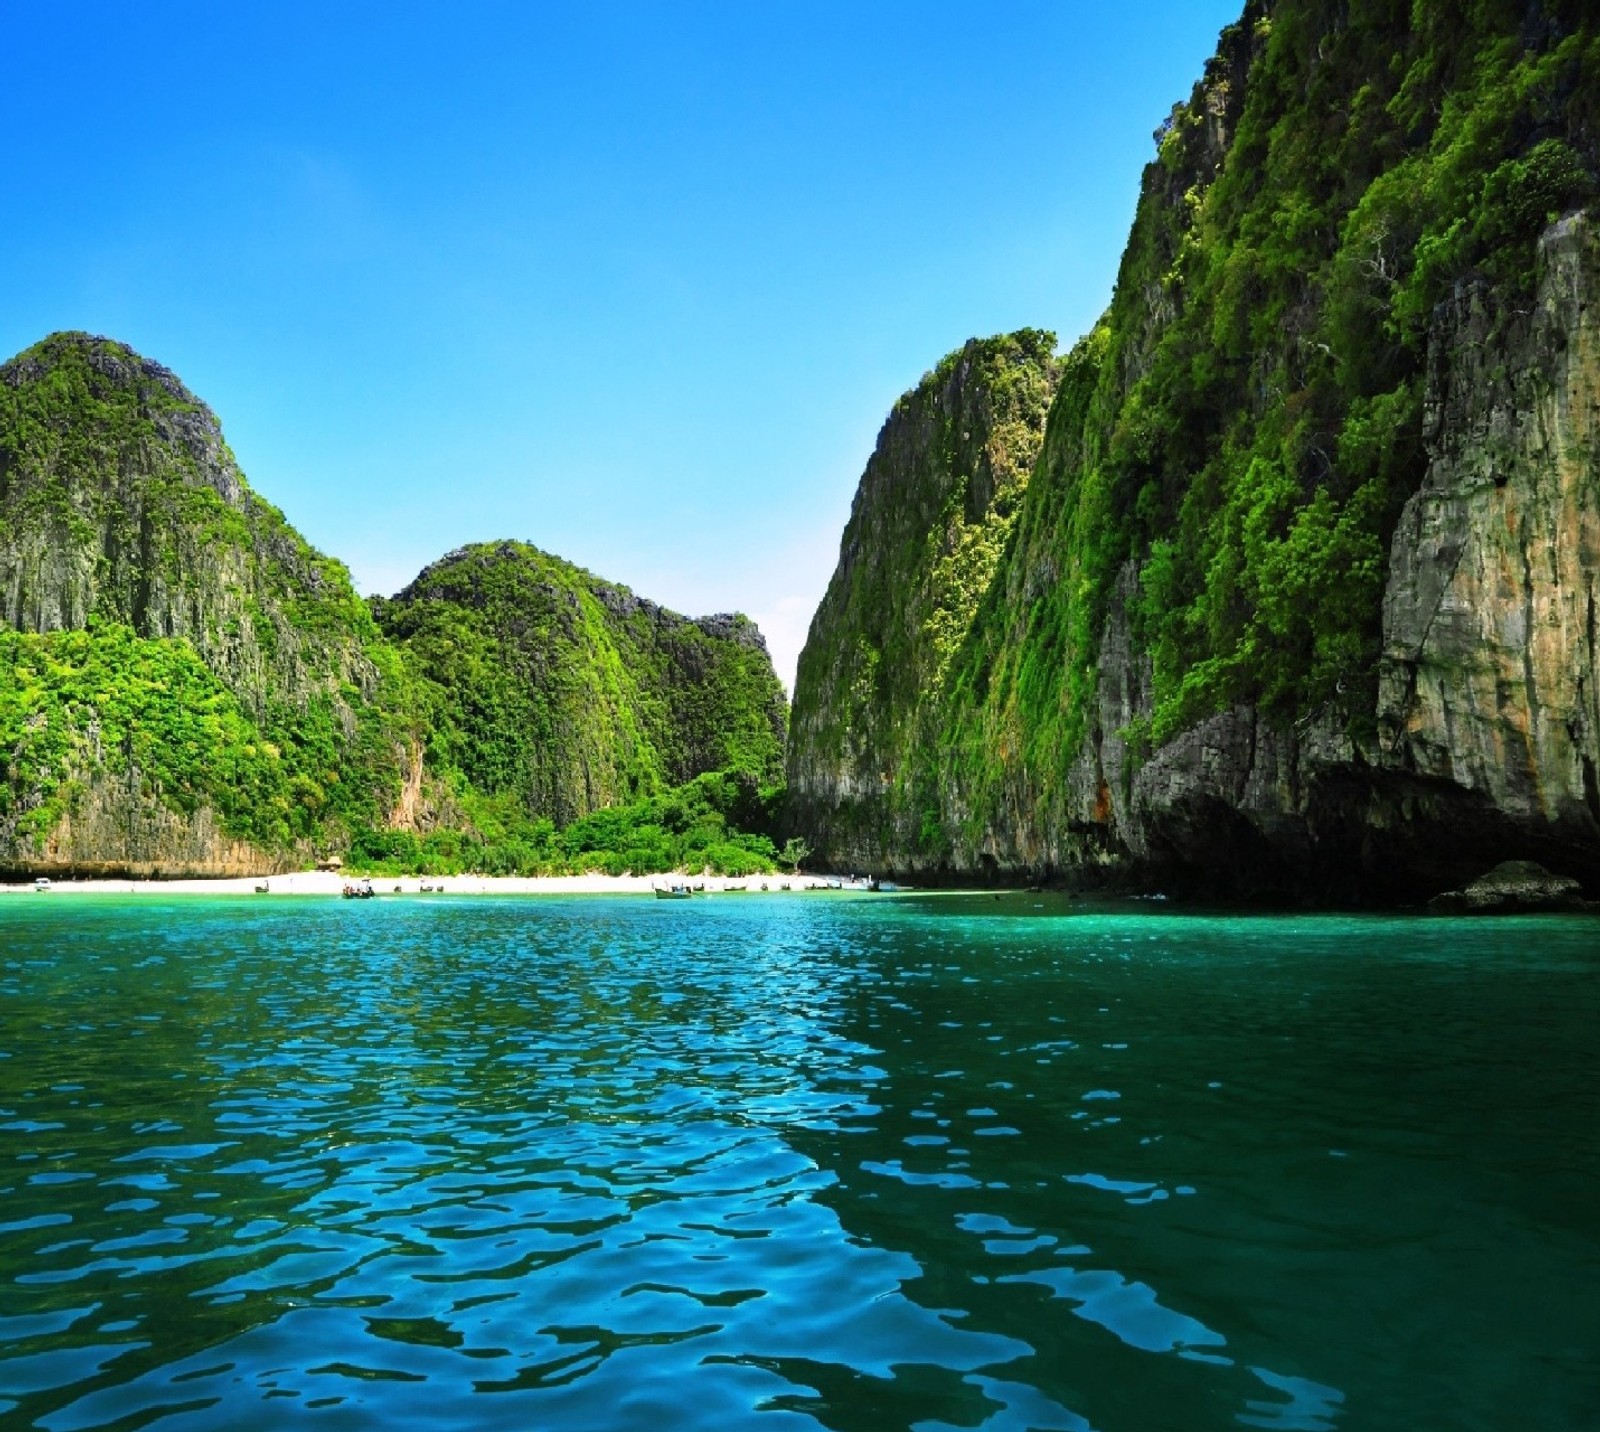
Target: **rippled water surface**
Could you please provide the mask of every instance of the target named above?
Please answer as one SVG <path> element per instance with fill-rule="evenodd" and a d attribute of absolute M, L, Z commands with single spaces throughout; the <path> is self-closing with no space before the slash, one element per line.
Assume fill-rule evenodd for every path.
<path fill-rule="evenodd" d="M 630 898 L 309 900 L 0 898 L 0 1425 L 26 1427 L 740 1428 L 1359 1429 L 1600 1428 L 1600 922 L 1194 916 L 1095 910 L 1043 897 L 858 898 L 819 894 L 659 902 Z"/>

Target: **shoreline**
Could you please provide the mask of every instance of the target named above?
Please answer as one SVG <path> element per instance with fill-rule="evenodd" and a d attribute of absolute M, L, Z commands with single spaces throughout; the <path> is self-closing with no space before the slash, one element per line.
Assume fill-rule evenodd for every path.
<path fill-rule="evenodd" d="M 568 895 L 574 894 L 653 895 L 658 887 L 686 883 L 698 894 L 768 893 L 809 890 L 864 891 L 864 886 L 832 885 L 829 877 L 806 875 L 762 875 L 746 877 L 687 876 L 665 872 L 656 874 L 613 876 L 597 873 L 575 876 L 522 877 L 465 875 L 447 876 L 381 876 L 369 877 L 376 896 L 441 894 Z M 307 871 L 267 877 L 205 877 L 162 879 L 103 878 L 55 879 L 42 891 L 30 881 L 0 885 L 0 895 L 275 895 L 341 897 L 346 884 L 358 884 L 368 877 L 348 876 L 339 872 Z"/>

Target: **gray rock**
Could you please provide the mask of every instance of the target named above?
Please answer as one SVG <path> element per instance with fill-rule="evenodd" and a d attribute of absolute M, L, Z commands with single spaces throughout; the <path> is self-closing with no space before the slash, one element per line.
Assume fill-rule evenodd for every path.
<path fill-rule="evenodd" d="M 898 456 L 929 436 L 905 427 L 914 413 L 903 400 L 860 487 L 831 593 L 818 613 L 801 667 L 789 776 L 802 831 L 845 859 L 890 870 L 917 871 L 926 857 L 917 835 L 934 819 L 947 837 L 942 866 L 954 874 L 1107 878 L 1209 893 L 1414 901 L 1420 891 L 1452 886 L 1512 855 L 1530 854 L 1600 883 L 1600 371 L 1600 240 L 1593 220 L 1575 213 L 1542 236 L 1534 304 L 1477 281 L 1463 283 L 1433 319 L 1425 400 L 1425 472 L 1394 531 L 1383 597 L 1383 648 L 1376 692 L 1352 686 L 1331 707 L 1269 718 L 1247 703 L 1208 717 L 1152 752 L 1141 747 L 1152 717 L 1150 665 L 1129 617 L 1140 587 L 1137 563 L 1122 568 L 1093 657 L 1098 693 L 1080 749 L 1040 752 L 1028 729 L 1002 712 L 980 736 L 1009 755 L 999 778 L 973 790 L 958 761 L 940 753 L 936 782 L 911 790 L 906 774 L 941 734 L 943 691 L 909 663 L 864 666 L 865 643 L 839 640 L 850 584 L 894 554 L 914 552 L 947 496 L 933 467 Z M 1071 556 L 1048 521 L 1026 529 L 1005 588 L 988 594 L 1016 615 L 1009 640 L 1020 640 L 1028 609 L 1044 590 L 1070 579 Z M 921 613 L 907 608 L 882 613 L 883 649 L 908 650 Z M 925 568 L 890 588 L 895 601 L 928 575 Z M 1051 426 L 1040 463 L 1059 439 Z M 1057 454 L 1070 469 L 1081 454 Z"/>
<path fill-rule="evenodd" d="M 1515 860 L 1502 863 L 1463 889 L 1442 894 L 1430 901 L 1430 908 L 1443 912 L 1473 914 L 1567 911 L 1590 908 L 1582 896 L 1580 883 L 1574 878 L 1554 874 L 1538 863 L 1524 860 Z"/>
<path fill-rule="evenodd" d="M 1383 765 L 1451 783 L 1478 795 L 1507 827 L 1562 832 L 1593 866 L 1600 846 L 1600 660 L 1595 621 L 1600 602 L 1600 246 L 1592 223 L 1577 214 L 1553 226 L 1541 241 L 1541 283 L 1531 313 L 1508 313 L 1482 285 L 1464 286 L 1441 313 L 1425 410 L 1431 461 L 1422 488 L 1407 504 L 1394 535 L 1384 610 L 1385 643 L 1378 711 Z"/>

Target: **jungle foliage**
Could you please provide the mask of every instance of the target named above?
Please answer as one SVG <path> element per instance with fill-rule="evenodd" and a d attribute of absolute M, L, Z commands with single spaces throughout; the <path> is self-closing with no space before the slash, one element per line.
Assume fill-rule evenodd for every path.
<path fill-rule="evenodd" d="M 244 480 L 211 412 L 169 372 L 110 339 L 58 333 L 0 367 L 0 860 L 39 858 L 60 825 L 91 802 L 155 802 L 183 818 L 210 808 L 224 834 L 279 860 L 346 850 L 423 870 L 608 868 L 644 855 L 723 870 L 772 869 L 764 803 L 742 793 L 778 779 L 786 715 L 780 687 L 754 625 L 735 615 L 690 622 L 520 543 L 466 550 L 436 564 L 394 601 L 363 602 L 342 564 L 315 551 Z M 627 809 L 591 828 L 583 818 L 613 804 Z"/>
<path fill-rule="evenodd" d="M 352 869 L 380 874 L 417 873 L 443 875 L 470 872 L 492 875 L 642 874 L 673 871 L 741 876 L 775 871 L 778 854 L 770 837 L 783 787 L 760 787 L 748 771 L 707 772 L 675 788 L 639 800 L 595 810 L 559 828 L 550 818 L 530 818 L 525 808 L 509 798 L 474 800 L 471 821 L 462 828 L 441 828 L 425 834 L 390 829 L 361 831 L 352 845 L 349 858 Z"/>
<path fill-rule="evenodd" d="M 306 830 L 313 811 L 305 798 L 320 786 L 297 760 L 284 761 L 282 749 L 265 740 L 234 697 L 184 641 L 145 641 L 125 626 L 96 624 L 82 630 L 35 635 L 0 629 L 0 749 L 5 755 L 0 795 L 0 828 L 25 839 L 45 836 L 84 800 L 89 776 L 138 777 L 142 792 L 188 815 L 204 804 L 213 807 L 230 833 L 273 849 Z"/>
<path fill-rule="evenodd" d="M 708 770 L 734 769 L 768 783 L 780 778 L 787 712 L 781 688 L 755 627 L 741 616 L 688 620 L 525 543 L 505 542 L 466 547 L 433 564 L 397 597 L 372 603 L 383 631 L 404 650 L 424 685 L 429 767 L 464 790 L 512 797 L 528 812 L 565 824 L 596 808 L 652 796 Z"/>

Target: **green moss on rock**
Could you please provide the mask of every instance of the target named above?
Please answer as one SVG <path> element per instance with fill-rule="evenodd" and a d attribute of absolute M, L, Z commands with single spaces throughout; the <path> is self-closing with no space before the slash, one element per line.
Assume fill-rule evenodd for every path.
<path fill-rule="evenodd" d="M 936 848 L 942 840 L 937 783 L 940 734 L 950 699 L 950 681 L 1024 500 L 1059 374 L 1052 333 L 1027 330 L 969 343 L 946 358 L 895 405 L 866 469 L 841 544 L 839 564 L 811 626 L 797 675 L 789 765 L 792 822 L 840 858 L 869 866 L 883 850 Z"/>

